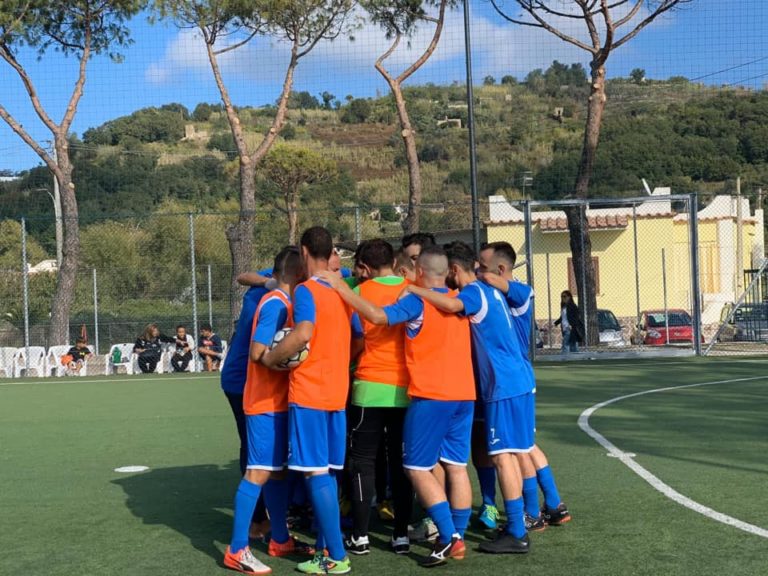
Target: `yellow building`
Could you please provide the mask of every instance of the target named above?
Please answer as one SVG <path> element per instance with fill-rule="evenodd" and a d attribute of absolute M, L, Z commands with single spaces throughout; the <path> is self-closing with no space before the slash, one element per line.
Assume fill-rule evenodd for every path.
<path fill-rule="evenodd" d="M 634 211 L 631 205 L 587 210 L 592 251 L 596 271 L 598 308 L 611 310 L 619 318 L 634 319 L 639 311 L 668 307 L 691 310 L 691 276 L 688 213 L 678 211 L 685 208 L 685 196 L 680 203 L 669 198 L 669 189 L 657 189 L 648 199 L 636 205 Z M 748 199 L 743 199 L 739 215 L 735 196 L 717 196 L 711 203 L 698 211 L 700 279 L 703 308 L 703 324 L 718 322 L 723 304 L 735 300 L 743 290 L 743 270 L 756 267 L 764 256 L 763 210 L 751 212 Z M 564 211 L 542 211 L 532 208 L 532 227 L 533 278 L 536 295 L 536 317 L 541 320 L 559 316 L 559 293 L 566 288 L 577 294 L 572 267 L 566 216 Z M 491 196 L 487 233 L 489 242 L 504 240 L 511 243 L 522 261 L 526 253 L 523 210 L 509 203 L 503 196 Z M 736 230 L 741 217 L 741 234 Z M 743 265 L 736 265 L 740 256 Z M 520 278 L 526 280 L 524 270 Z"/>

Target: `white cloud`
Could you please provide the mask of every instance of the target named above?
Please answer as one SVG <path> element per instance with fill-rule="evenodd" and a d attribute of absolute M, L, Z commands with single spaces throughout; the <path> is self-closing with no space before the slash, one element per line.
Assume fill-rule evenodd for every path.
<path fill-rule="evenodd" d="M 472 17 L 473 62 L 476 76 L 513 74 L 522 77 L 531 69 L 548 67 L 553 60 L 588 63 L 589 53 L 539 28 L 513 25 L 497 17 L 492 17 L 474 10 Z M 341 37 L 332 42 L 322 42 L 300 62 L 296 75 L 297 85 L 343 84 L 362 87 L 381 86 L 382 79 L 373 67 L 376 59 L 389 47 L 391 42 L 377 26 L 366 23 L 350 37 Z M 245 46 L 220 56 L 220 65 L 228 83 L 241 81 L 256 91 L 281 84 L 289 56 L 290 45 L 267 38 L 258 38 Z M 168 45 L 163 55 L 146 69 L 145 78 L 153 84 L 160 85 L 188 81 L 190 75 L 204 75 L 207 82 L 212 81 L 204 43 L 198 32 L 182 29 Z M 456 10 L 447 15 L 442 38 L 435 52 L 414 81 L 424 78 L 447 83 L 464 77 L 464 32 L 462 11 Z M 422 53 L 432 38 L 433 26 L 425 23 L 408 41 L 404 41 L 386 62 L 387 68 L 395 73 L 400 72 Z M 586 40 L 586 30 L 583 21 L 559 17 L 552 22 L 560 29 L 582 40 Z"/>

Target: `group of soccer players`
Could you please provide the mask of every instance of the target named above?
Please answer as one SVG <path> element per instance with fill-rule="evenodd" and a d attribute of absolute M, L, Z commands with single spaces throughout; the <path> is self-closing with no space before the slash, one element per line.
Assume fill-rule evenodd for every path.
<path fill-rule="evenodd" d="M 248 356 L 229 357 L 225 367 L 242 362 L 246 367 L 242 395 L 230 384 L 241 376 L 222 373 L 222 382 L 239 423 L 243 445 L 244 474 L 235 497 L 233 534 L 224 559 L 225 566 L 249 574 L 268 574 L 271 569 L 254 556 L 249 547 L 249 529 L 260 495 L 272 521 L 268 552 L 272 556 L 304 554 L 310 557 L 296 567 L 306 574 L 343 574 L 352 570 L 348 554 L 369 554 L 368 525 L 380 447 L 385 442 L 394 504 L 394 529 L 390 543 L 395 554 L 410 552 L 409 526 L 414 492 L 436 532 L 432 551 L 419 563 L 427 568 L 465 557 L 464 533 L 471 517 L 472 491 L 467 466 L 471 454 L 478 473 L 483 500 L 479 521 L 496 529 L 495 487 L 498 478 L 508 522 L 478 550 L 489 553 L 527 553 L 531 545 L 527 533 L 567 522 L 571 517 L 558 492 L 545 455 L 535 444 L 535 380 L 528 353 L 533 308 L 531 288 L 511 279 L 516 255 L 509 243 L 488 243 L 477 256 L 462 242 L 439 247 L 428 234 L 406 236 L 398 253 L 384 240 L 367 240 L 357 248 L 353 278 L 342 278 L 330 233 L 317 226 L 303 232 L 299 247 L 285 247 L 275 258 L 268 287 L 248 291 L 235 335 L 249 344 Z M 290 493 L 286 469 L 303 474 L 319 534 L 313 547 L 290 536 L 286 522 Z M 337 475 L 346 469 L 353 521 L 352 532 L 345 541 L 341 533 Z M 307 347 L 307 359 L 287 372 L 279 368 Z M 293 330 L 273 347 L 274 334 L 288 326 Z M 544 507 L 539 504 L 538 488 L 544 492 Z"/>

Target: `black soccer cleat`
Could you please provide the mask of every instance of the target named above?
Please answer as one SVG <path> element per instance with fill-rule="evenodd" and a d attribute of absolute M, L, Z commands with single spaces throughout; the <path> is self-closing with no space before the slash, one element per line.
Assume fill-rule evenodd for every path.
<path fill-rule="evenodd" d="M 466 552 L 466 548 L 462 539 L 454 536 L 448 544 L 441 543 L 439 538 L 435 543 L 432 551 L 429 556 L 422 558 L 419 562 L 420 566 L 428 568 L 442 565 L 446 563 L 450 557 L 459 560 L 464 558 Z"/>
<path fill-rule="evenodd" d="M 481 543 L 478 548 L 481 552 L 493 554 L 524 554 L 529 552 L 530 548 L 530 542 L 527 533 L 522 538 L 518 538 L 506 532 L 498 535 L 495 540 Z"/>
<path fill-rule="evenodd" d="M 546 529 L 547 524 L 544 518 L 543 514 L 540 514 L 537 519 L 527 513 L 525 513 L 524 521 L 525 523 L 525 527 L 527 532 L 540 532 Z"/>
<path fill-rule="evenodd" d="M 370 553 L 370 547 L 368 535 L 356 538 L 351 534 L 344 542 L 345 547 L 350 554 L 359 555 L 365 555 Z"/>
<path fill-rule="evenodd" d="M 564 502 L 562 502 L 554 509 L 545 507 L 542 511 L 542 515 L 547 524 L 554 526 L 559 526 L 571 521 L 572 518 Z"/>

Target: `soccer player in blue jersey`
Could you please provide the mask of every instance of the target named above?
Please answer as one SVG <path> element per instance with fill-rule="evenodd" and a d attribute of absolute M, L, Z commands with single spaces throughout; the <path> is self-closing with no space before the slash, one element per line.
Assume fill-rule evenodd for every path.
<path fill-rule="evenodd" d="M 513 271 L 516 260 L 516 254 L 512 246 L 506 242 L 494 242 L 484 246 L 479 255 L 479 271 L 482 279 L 503 292 L 509 304 L 516 336 L 525 355 L 528 370 L 533 374 L 529 353 L 534 310 L 533 291 L 529 285 L 513 280 Z M 554 525 L 561 525 L 571 520 L 571 516 L 565 504 L 561 499 L 545 453 L 535 444 L 531 452 L 517 454 L 522 471 L 527 530 L 542 531 L 547 524 Z M 545 507 L 540 508 L 537 489 L 540 485 L 545 498 Z"/>
<path fill-rule="evenodd" d="M 478 549 L 490 553 L 527 553 L 531 545 L 525 528 L 521 473 L 515 453 L 530 451 L 534 444 L 534 403 L 532 375 L 525 365 L 524 354 L 514 333 L 511 314 L 503 294 L 491 286 L 478 280 L 474 274 L 475 254 L 465 243 L 455 242 L 448 246 L 447 253 L 450 270 L 448 280 L 461 290 L 457 298 L 451 298 L 416 287 L 408 287 L 410 291 L 444 311 L 458 313 L 469 317 L 472 335 L 472 348 L 475 371 L 485 413 L 486 447 L 499 476 L 508 523 L 505 529 L 495 540 L 482 543 Z"/>
<path fill-rule="evenodd" d="M 287 460 L 288 424 L 287 410 L 288 376 L 286 372 L 271 370 L 262 365 L 262 358 L 272 343 L 275 333 L 292 322 L 290 293 L 302 273 L 300 255 L 295 247 L 286 247 L 275 257 L 274 274 L 279 286 L 263 297 L 255 313 L 251 329 L 250 358 L 247 371 L 243 405 L 248 436 L 247 469 L 239 485 L 235 498 L 233 532 L 231 541 L 224 558 L 224 566 L 246 574 L 266 574 L 272 571 L 253 555 L 249 547 L 249 524 L 259 497 L 263 493 L 272 523 L 272 534 L 268 549 L 269 556 L 284 556 L 296 554 L 314 554 L 314 549 L 291 538 L 287 528 L 287 513 L 290 489 L 285 479 L 284 469 Z"/>
<path fill-rule="evenodd" d="M 243 410 L 243 394 L 246 380 L 249 357 L 251 329 L 254 315 L 262 297 L 270 291 L 262 285 L 254 285 L 247 290 L 244 296 L 240 315 L 229 345 L 227 359 L 221 371 L 220 378 L 221 387 L 229 403 L 234 416 L 240 441 L 239 458 L 241 473 L 245 473 L 248 449 L 245 416 Z M 271 277 L 272 269 L 265 269 L 258 272 L 258 276 L 267 280 Z M 252 272 L 246 276 L 255 276 Z"/>

